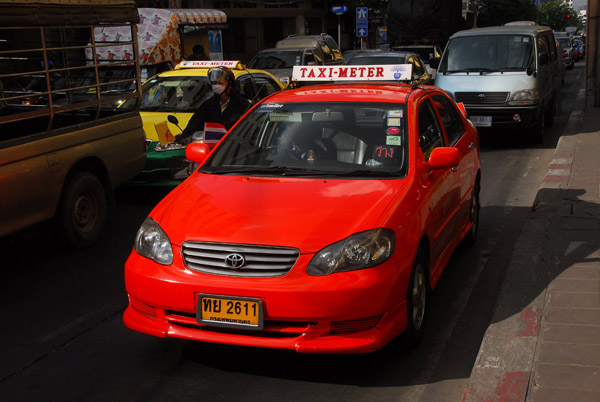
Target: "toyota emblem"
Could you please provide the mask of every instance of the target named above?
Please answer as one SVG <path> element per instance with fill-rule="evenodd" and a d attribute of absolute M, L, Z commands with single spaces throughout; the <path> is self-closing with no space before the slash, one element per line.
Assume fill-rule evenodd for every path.
<path fill-rule="evenodd" d="M 483 93 L 478 94 L 478 97 L 480 101 L 485 101 L 486 97 L 487 96 Z"/>
<path fill-rule="evenodd" d="M 225 263 L 227 267 L 235 269 L 238 269 L 243 267 L 245 263 L 245 259 L 241 254 L 234 253 L 227 255 L 225 258 Z"/>

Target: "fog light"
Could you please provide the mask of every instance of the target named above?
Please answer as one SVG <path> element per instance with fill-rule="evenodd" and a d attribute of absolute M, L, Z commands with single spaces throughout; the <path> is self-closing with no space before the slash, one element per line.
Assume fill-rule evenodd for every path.
<path fill-rule="evenodd" d="M 513 116 L 513 120 L 517 122 L 520 122 L 521 121 L 521 117 L 520 114 L 514 114 Z"/>

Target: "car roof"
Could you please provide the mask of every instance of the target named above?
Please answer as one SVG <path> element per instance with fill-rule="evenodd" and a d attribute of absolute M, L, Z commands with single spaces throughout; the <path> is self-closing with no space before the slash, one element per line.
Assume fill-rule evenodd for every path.
<path fill-rule="evenodd" d="M 460 31 L 452 35 L 450 38 L 488 35 L 497 35 L 514 34 L 531 35 L 546 31 L 551 31 L 550 27 L 545 26 L 513 25 L 508 26 L 499 26 L 479 28 Z"/>
<path fill-rule="evenodd" d="M 367 59 L 372 60 L 372 64 L 376 64 L 379 62 L 375 59 L 402 59 L 402 62 L 411 56 L 415 57 L 419 57 L 417 53 L 412 52 L 400 51 L 392 51 L 388 52 L 384 52 L 360 53 L 349 59 L 348 62 L 352 61 L 353 62 L 358 61 L 361 59 Z"/>
<path fill-rule="evenodd" d="M 404 103 L 410 93 L 416 91 L 423 91 L 423 89 L 413 89 L 410 84 L 399 83 L 377 82 L 350 82 L 346 83 L 340 83 L 312 85 L 277 92 L 269 97 L 266 103 L 310 102 L 368 102 L 391 103 Z M 421 87 L 430 90 L 436 90 L 436 87 L 425 85 Z"/>

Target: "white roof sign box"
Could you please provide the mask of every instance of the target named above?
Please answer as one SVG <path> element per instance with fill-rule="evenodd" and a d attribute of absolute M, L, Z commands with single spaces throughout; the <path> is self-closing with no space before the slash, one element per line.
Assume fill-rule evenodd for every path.
<path fill-rule="evenodd" d="M 325 66 L 293 66 L 292 81 L 348 81 L 367 80 L 396 81 L 411 80 L 412 76 L 412 64 L 401 64 L 397 65 L 355 65 L 349 66 L 345 65 Z"/>

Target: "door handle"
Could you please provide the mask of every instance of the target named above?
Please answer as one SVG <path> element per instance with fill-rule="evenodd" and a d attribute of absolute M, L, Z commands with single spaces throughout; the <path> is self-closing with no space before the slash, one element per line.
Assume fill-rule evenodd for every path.
<path fill-rule="evenodd" d="M 469 149 L 473 149 L 475 147 L 475 143 L 473 142 L 471 142 L 468 147 Z"/>

